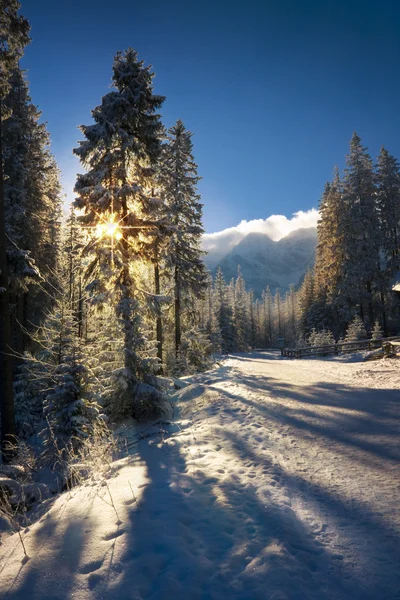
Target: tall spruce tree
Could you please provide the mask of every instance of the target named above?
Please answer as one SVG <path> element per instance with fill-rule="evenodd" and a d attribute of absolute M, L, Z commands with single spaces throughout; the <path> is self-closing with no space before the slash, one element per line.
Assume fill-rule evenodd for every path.
<path fill-rule="evenodd" d="M 20 69 L 15 69 L 10 77 L 11 87 L 3 103 L 11 116 L 4 122 L 3 133 L 4 163 L 4 173 L 6 177 L 4 188 L 7 232 L 7 246 L 11 299 L 11 310 L 15 349 L 18 354 L 24 353 L 27 337 L 22 334 L 28 329 L 31 322 L 38 325 L 50 303 L 48 294 L 52 287 L 46 283 L 54 275 L 59 254 L 60 241 L 59 236 L 62 199 L 57 167 L 53 158 L 49 151 L 49 135 L 44 124 L 38 122 L 41 114 L 31 102 L 26 79 Z"/>
<path fill-rule="evenodd" d="M 381 316 L 384 334 L 388 335 L 388 317 L 387 313 L 388 295 L 393 279 L 400 270 L 400 170 L 399 163 L 383 146 L 377 160 L 376 176 L 377 194 L 377 206 L 380 228 L 380 238 L 383 257 L 377 279 L 377 284 L 380 302 Z"/>
<path fill-rule="evenodd" d="M 377 192 L 377 203 L 382 234 L 381 239 L 382 247 L 385 254 L 389 269 L 394 272 L 400 269 L 400 168 L 398 160 L 394 157 L 383 147 L 382 147 L 377 160 L 376 176 Z"/>
<path fill-rule="evenodd" d="M 349 305 L 346 294 L 346 283 L 345 276 L 347 272 L 345 247 L 345 235 L 347 231 L 348 221 L 351 217 L 349 204 L 344 201 L 341 178 L 337 167 L 335 167 L 333 180 L 326 187 L 320 203 L 320 218 L 318 222 L 318 239 L 315 268 L 315 284 L 313 306 L 312 326 L 321 329 L 325 327 L 334 327 L 337 337 L 344 333 L 342 324 L 347 322 L 350 315 Z"/>
<path fill-rule="evenodd" d="M 263 310 L 264 332 L 264 345 L 267 349 L 271 345 L 273 337 L 273 328 L 272 317 L 273 303 L 271 291 L 269 286 L 267 286 L 262 295 L 263 303 Z"/>
<path fill-rule="evenodd" d="M 242 352 L 248 350 L 251 336 L 251 330 L 248 299 L 244 279 L 240 266 L 239 266 L 234 288 L 234 322 L 236 342 L 236 349 Z"/>
<path fill-rule="evenodd" d="M 277 337 L 281 339 L 283 331 L 282 324 L 282 314 L 281 297 L 279 289 L 277 288 L 275 292 L 274 300 L 274 304 L 276 317 L 276 323 Z"/>
<path fill-rule="evenodd" d="M 307 338 L 314 326 L 311 317 L 311 309 L 315 300 L 314 289 L 314 275 L 312 271 L 308 270 L 305 275 L 302 284 L 298 293 L 299 310 L 300 316 L 299 321 L 301 334 L 303 338 Z"/>
<path fill-rule="evenodd" d="M 182 335 L 181 319 L 183 310 L 191 295 L 198 296 L 203 294 L 206 288 L 207 280 L 200 243 L 203 232 L 202 219 L 202 205 L 196 188 L 200 178 L 197 173 L 197 166 L 194 161 L 193 152 L 192 134 L 184 125 L 182 121 L 178 120 L 175 125 L 168 130 L 166 141 L 163 145 L 160 166 L 160 181 L 163 191 L 163 196 L 167 206 L 172 229 L 167 250 L 168 264 L 173 271 L 174 287 L 175 357 L 179 365 Z"/>
<path fill-rule="evenodd" d="M 222 339 L 221 350 L 224 354 L 235 350 L 235 336 L 233 328 L 233 308 L 229 300 L 228 286 L 227 286 L 223 276 L 222 270 L 218 268 L 215 278 L 214 284 L 215 294 L 215 308 L 217 320 Z"/>
<path fill-rule="evenodd" d="M 355 132 L 350 143 L 350 152 L 346 159 L 346 167 L 343 179 L 343 196 L 348 217 L 344 225 L 343 241 L 345 257 L 344 274 L 344 292 L 350 307 L 358 306 L 360 318 L 372 327 L 374 320 L 373 295 L 374 278 L 379 268 L 379 237 L 377 233 L 376 190 L 374 179 L 373 164 L 366 148 L 362 146 L 359 136 Z"/>
<path fill-rule="evenodd" d="M 124 52 L 118 52 L 113 63 L 113 91 L 104 96 L 101 104 L 92 111 L 95 124 L 80 127 L 86 139 L 74 151 L 88 172 L 78 176 L 75 190 L 79 196 L 74 205 L 84 213 L 80 220 L 82 224 L 97 231 L 97 236 L 88 247 L 94 257 L 89 269 L 92 279 L 92 289 L 103 297 L 112 296 L 122 328 L 124 340 L 124 364 L 120 374 L 125 394 L 131 398 L 134 413 L 140 402 L 140 392 L 144 388 L 137 385 L 148 365 L 141 357 L 144 341 L 138 296 L 132 266 L 133 259 L 150 259 L 144 255 L 142 238 L 158 224 L 154 218 L 154 208 L 158 201 L 151 193 L 154 172 L 153 167 L 159 156 L 162 127 L 160 116 L 157 111 L 163 104 L 164 98 L 153 93 L 153 72 L 138 59 L 137 52 L 130 48 Z"/>
<path fill-rule="evenodd" d="M 1 438 L 2 449 L 5 448 L 8 436 L 12 436 L 15 432 L 15 420 L 13 390 L 13 379 L 11 354 L 12 340 L 9 306 L 9 284 L 6 245 L 6 232 L 4 186 L 2 132 L 3 119 L 7 116 L 4 106 L 4 99 L 8 92 L 10 85 L 9 81 L 12 71 L 16 68 L 23 53 L 24 48 L 29 42 L 29 25 L 27 20 L 19 14 L 20 4 L 17 0 L 0 0 L 0 7 L 1 18 L 0 23 L 0 371 L 1 375 L 0 392 Z"/>

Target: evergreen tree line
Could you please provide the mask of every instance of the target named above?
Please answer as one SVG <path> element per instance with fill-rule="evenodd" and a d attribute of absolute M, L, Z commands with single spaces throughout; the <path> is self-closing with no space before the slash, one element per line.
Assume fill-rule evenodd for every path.
<path fill-rule="evenodd" d="M 318 236 L 315 267 L 307 272 L 298 291 L 292 285 L 283 299 L 278 289 L 273 295 L 268 287 L 259 299 L 254 299 L 252 292 L 245 289 L 245 283 L 240 271 L 236 279 L 227 284 L 220 269 L 209 283 L 206 298 L 199 305 L 201 327 L 207 332 L 214 351 L 230 352 L 269 347 L 303 345 L 328 345 L 340 340 L 349 341 L 395 335 L 400 331 L 400 295 L 391 289 L 400 272 L 400 164 L 383 146 L 375 165 L 357 134 L 353 134 L 343 174 L 335 167 L 333 181 L 326 184 L 319 207 Z"/>
<path fill-rule="evenodd" d="M 31 344 L 30 335 L 44 318 L 46 311 L 51 304 L 52 290 L 55 284 L 55 273 L 60 245 L 61 190 L 57 165 L 49 150 L 49 135 L 44 124 L 39 122 L 41 114 L 31 101 L 25 76 L 18 66 L 25 46 L 29 43 L 29 24 L 25 18 L 18 14 L 20 4 L 14 0 L 1 0 L 0 43 L 0 368 L 1 380 L 0 391 L 1 437 L 3 443 L 7 436 L 15 434 L 15 415 L 13 397 L 13 383 L 17 369 L 21 365 L 24 352 Z"/>
<path fill-rule="evenodd" d="M 45 448 L 54 453 L 88 435 L 94 424 L 108 414 L 114 419 L 125 416 L 142 417 L 161 413 L 166 407 L 165 386 L 170 385 L 162 375 L 177 375 L 206 367 L 212 347 L 201 330 L 196 306 L 206 292 L 207 280 L 200 243 L 202 232 L 202 206 L 197 189 L 199 178 L 193 154 L 192 134 L 180 119 L 167 131 L 158 112 L 165 98 L 154 93 L 152 72 L 131 48 L 114 56 L 111 90 L 92 111 L 93 123 L 81 126 L 82 140 L 74 151 L 79 158 L 84 172 L 78 175 L 69 220 L 62 224 L 62 200 L 58 169 L 49 150 L 49 134 L 29 96 L 28 84 L 18 62 L 29 39 L 29 23 L 18 13 L 20 6 L 15 0 L 0 0 L 6 19 L 1 22 L 1 113 L 0 266 L 0 301 L 1 419 L 3 448 L 15 433 L 27 437 L 40 431 Z"/>
<path fill-rule="evenodd" d="M 375 164 L 356 133 L 350 142 L 350 151 L 346 159 L 346 167 L 342 175 L 336 167 L 332 182 L 326 184 L 319 207 L 318 240 L 314 272 L 307 274 L 300 292 L 301 313 L 300 320 L 300 333 L 305 338 L 313 331 L 330 331 L 335 340 L 342 338 L 351 323 L 358 322 L 370 336 L 373 330 L 382 330 L 385 336 L 397 333 L 400 327 L 400 307 L 398 295 L 391 289 L 400 269 L 400 171 L 399 162 L 383 146 Z"/>
<path fill-rule="evenodd" d="M 199 324 L 201 329 L 207 336 L 207 342 L 211 344 L 212 352 L 216 353 L 245 352 L 255 348 L 269 348 L 278 347 L 282 341 L 287 345 L 296 345 L 299 335 L 300 310 L 299 297 L 293 284 L 283 297 L 279 289 L 272 293 L 268 285 L 260 298 L 255 298 L 252 290 L 246 290 L 245 282 L 239 266 L 237 277 L 227 283 L 219 267 L 214 278 L 210 275 L 205 298 L 198 301 Z"/>

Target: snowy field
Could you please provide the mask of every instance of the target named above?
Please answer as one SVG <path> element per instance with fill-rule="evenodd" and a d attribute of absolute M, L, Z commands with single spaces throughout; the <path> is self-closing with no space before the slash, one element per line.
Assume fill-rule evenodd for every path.
<path fill-rule="evenodd" d="M 0 552 L 0 595 L 1 599 L 36 600 L 99 599 L 110 600 L 300 600 L 307 599 L 400 600 L 400 442 L 400 359 L 366 363 L 343 360 L 281 360 L 277 353 L 255 353 L 228 357 L 219 368 L 186 381 L 191 384 L 176 394 L 175 419 L 170 425 L 155 425 L 141 441 L 137 430 L 128 427 L 129 455 L 115 463 L 114 476 L 96 487 L 85 485 L 59 497 L 45 514 L 23 534 L 30 560 L 24 564 L 18 535 L 4 537 Z"/>

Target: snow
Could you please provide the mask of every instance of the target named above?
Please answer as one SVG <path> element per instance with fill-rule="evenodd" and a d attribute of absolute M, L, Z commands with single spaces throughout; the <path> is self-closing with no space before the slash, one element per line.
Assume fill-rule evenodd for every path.
<path fill-rule="evenodd" d="M 254 232 L 250 233 L 236 245 L 229 250 L 216 262 L 213 253 L 205 257 L 205 262 L 208 267 L 215 270 L 217 266 L 221 268 L 226 282 L 236 276 L 239 264 L 248 288 L 253 290 L 256 296 L 261 296 L 262 291 L 269 285 L 272 290 L 279 288 L 282 295 L 288 290 L 290 284 L 297 284 L 302 278 L 308 267 L 312 266 L 315 260 L 316 228 L 307 228 L 294 231 L 277 241 L 273 241 L 268 235 Z"/>
<path fill-rule="evenodd" d="M 175 420 L 160 421 L 147 428 L 129 424 L 121 431 L 127 437 L 126 456 L 113 464 L 113 476 L 94 487 L 88 484 L 57 497 L 47 511 L 22 534 L 30 559 L 23 565 L 23 553 L 17 534 L 6 536 L 0 549 L 0 597 L 15 600 L 72 599 L 165 600 L 325 600 L 392 600 L 400 598 L 400 532 L 399 495 L 400 363 L 398 359 L 364 362 L 343 359 L 282 360 L 274 351 L 228 356 L 217 369 L 185 379 L 186 386 L 175 393 Z"/>

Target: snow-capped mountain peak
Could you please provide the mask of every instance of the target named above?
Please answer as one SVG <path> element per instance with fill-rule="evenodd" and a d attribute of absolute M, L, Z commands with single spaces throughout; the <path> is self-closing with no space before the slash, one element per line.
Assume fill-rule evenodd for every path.
<path fill-rule="evenodd" d="M 225 256 L 216 261 L 212 250 L 206 258 L 206 264 L 214 273 L 219 266 L 227 281 L 236 276 L 238 267 L 240 265 L 248 289 L 252 289 L 258 297 L 268 284 L 273 292 L 278 287 L 281 292 L 285 292 L 291 283 L 298 285 L 307 269 L 313 265 L 315 258 L 315 251 L 317 239 L 316 227 L 297 229 L 278 241 L 274 241 L 266 234 L 254 232 L 248 234 L 237 244 L 233 248 L 228 250 Z"/>

